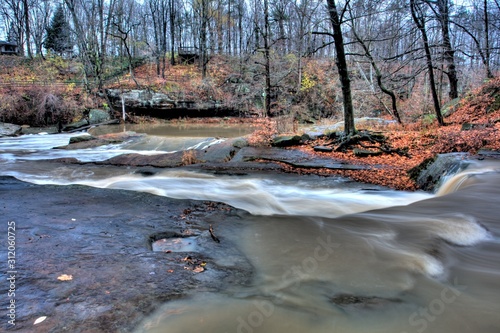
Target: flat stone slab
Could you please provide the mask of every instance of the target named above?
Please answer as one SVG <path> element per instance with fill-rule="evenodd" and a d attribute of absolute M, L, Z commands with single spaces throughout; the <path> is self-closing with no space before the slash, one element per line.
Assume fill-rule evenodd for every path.
<path fill-rule="evenodd" d="M 347 170 L 364 170 L 374 168 L 370 166 L 351 164 L 329 158 L 325 158 L 312 155 L 299 150 L 274 148 L 265 148 L 245 147 L 240 150 L 229 163 L 238 163 L 259 160 L 264 160 L 285 163 L 298 168 L 319 168 Z"/>
<path fill-rule="evenodd" d="M 188 166 L 192 168 L 200 168 L 210 170 L 223 170 L 231 173 L 231 169 L 242 172 L 263 169 L 270 169 L 277 170 L 281 169 L 277 163 L 284 163 L 296 168 L 308 168 L 317 169 L 324 168 L 334 170 L 367 170 L 382 167 L 350 163 L 334 159 L 328 156 L 323 157 L 307 153 L 297 149 L 287 149 L 275 147 L 249 147 L 239 138 L 227 140 L 218 144 L 214 144 L 203 150 L 179 151 L 173 153 L 153 155 L 129 154 L 124 154 L 116 156 L 104 161 L 94 163 L 104 165 L 143 167 L 170 168 Z M 70 160 L 65 162 L 72 163 Z"/>
<path fill-rule="evenodd" d="M 236 210 L 226 205 L 190 200 L 179 200 L 130 191 L 99 189 L 81 186 L 42 186 L 25 183 L 10 177 L 0 177 L 1 221 L 7 229 L 7 222 L 15 222 L 15 282 L 16 326 L 11 328 L 6 319 L 0 323 L 0 331 L 12 330 L 23 332 L 131 332 L 144 318 L 166 301 L 179 298 L 199 290 L 218 291 L 234 283 L 244 283 L 251 278 L 251 266 L 226 236 L 241 223 Z M 188 237 L 196 237 L 196 252 L 152 251 L 152 242 L 164 238 Z M 210 223 L 221 243 L 213 242 L 208 230 Z M 10 300 L 5 292 L 0 304 L 6 310 Z M 7 245 L 0 248 L 0 257 L 7 258 Z M 34 326 L 35 319 L 46 316 L 46 320 Z M 218 258 L 224 258 L 224 264 L 218 264 Z M 227 258 L 233 260 L 229 265 Z"/>

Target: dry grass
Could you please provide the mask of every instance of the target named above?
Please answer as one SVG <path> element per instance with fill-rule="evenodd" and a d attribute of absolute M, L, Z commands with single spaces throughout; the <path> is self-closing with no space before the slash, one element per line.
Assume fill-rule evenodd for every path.
<path fill-rule="evenodd" d="M 183 166 L 199 163 L 199 161 L 197 158 L 196 151 L 191 149 L 192 150 L 187 150 L 183 152 L 182 158 L 181 161 Z"/>

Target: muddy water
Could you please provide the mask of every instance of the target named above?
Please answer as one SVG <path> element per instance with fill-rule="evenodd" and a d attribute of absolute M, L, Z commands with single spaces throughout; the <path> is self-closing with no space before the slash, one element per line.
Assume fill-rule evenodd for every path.
<path fill-rule="evenodd" d="M 236 242 L 255 268 L 254 279 L 247 285 L 228 285 L 226 290 L 216 294 L 199 292 L 185 299 L 168 303 L 137 327 L 137 332 L 452 332 L 500 332 L 500 238 L 500 223 L 498 211 L 500 200 L 500 163 L 486 161 L 472 165 L 463 173 L 448 180 L 437 194 L 413 193 L 367 189 L 365 185 L 353 184 L 339 178 L 327 181 L 314 177 L 298 179 L 292 176 L 272 177 L 223 177 L 184 171 L 166 171 L 145 178 L 132 169 L 86 166 L 60 165 L 38 161 L 38 156 L 49 156 L 52 151 L 42 151 L 43 143 L 24 142 L 20 139 L 10 150 L 0 142 L 0 174 L 9 174 L 24 180 L 44 184 L 82 184 L 99 187 L 144 191 L 171 197 L 222 201 L 247 211 L 238 225 L 218 229 L 219 237 Z M 102 158 L 107 152 L 94 152 L 94 159 Z"/>
<path fill-rule="evenodd" d="M 497 213 L 500 201 L 500 175 L 497 171 L 476 171 L 463 176 L 453 193 L 445 193 L 409 204 L 344 215 L 332 213 L 329 219 L 315 207 L 302 207 L 303 214 L 265 216 L 247 215 L 244 230 L 233 230 L 233 238 L 250 259 L 256 270 L 255 280 L 249 286 L 229 286 L 224 294 L 198 294 L 189 299 L 170 303 L 138 328 L 138 332 L 186 332 L 195 331 L 212 332 L 499 332 L 500 294 L 500 223 Z M 339 200 L 332 196 L 330 202 L 322 204 L 336 206 Z M 500 165 L 489 165 L 488 170 Z M 344 201 L 340 205 L 350 205 Z"/>
<path fill-rule="evenodd" d="M 253 132 L 254 130 L 251 126 L 244 124 L 204 124 L 182 123 L 173 124 L 169 123 L 151 124 L 148 123 L 144 124 L 123 124 L 117 125 L 101 126 L 94 128 L 89 131 L 91 135 L 97 135 L 130 131 L 147 134 L 151 136 L 168 137 L 224 137 L 228 138 L 244 136 Z"/>

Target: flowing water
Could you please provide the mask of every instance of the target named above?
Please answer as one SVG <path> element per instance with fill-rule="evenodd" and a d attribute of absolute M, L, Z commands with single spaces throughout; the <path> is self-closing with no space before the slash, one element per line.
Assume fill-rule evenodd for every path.
<path fill-rule="evenodd" d="M 79 151 L 54 150 L 49 148 L 66 144 L 70 135 L 36 136 L 0 139 L 0 173 L 38 184 L 81 184 L 98 187 L 143 191 L 170 197 L 221 201 L 248 212 L 237 227 L 227 227 L 222 235 L 237 244 L 256 270 L 252 280 L 248 285 L 228 285 L 226 290 L 216 293 L 198 293 L 182 300 L 170 302 L 138 327 L 137 332 L 407 332 L 500 332 L 500 214 L 500 163 L 496 161 L 474 162 L 462 173 L 447 180 L 436 194 L 379 190 L 337 178 L 327 180 L 316 177 L 272 176 L 227 177 L 186 171 L 167 170 L 145 177 L 132 168 L 61 164 L 41 160 L 71 156 L 86 161 L 97 161 L 129 151 L 151 154 L 175 149 L 161 144 L 154 150 L 132 147 L 126 143 Z M 197 138 L 199 146 L 214 144 L 218 139 Z M 145 137 L 157 142 L 158 138 Z"/>

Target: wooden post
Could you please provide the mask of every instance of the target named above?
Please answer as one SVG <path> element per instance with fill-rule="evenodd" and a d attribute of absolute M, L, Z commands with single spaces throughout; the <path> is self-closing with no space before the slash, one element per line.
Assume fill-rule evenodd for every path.
<path fill-rule="evenodd" d="M 125 107 L 124 96 L 122 93 L 121 97 L 122 105 L 122 116 L 123 122 L 125 122 L 126 116 Z"/>

